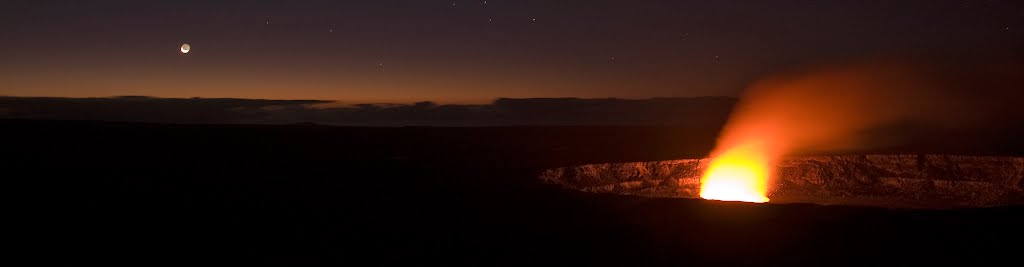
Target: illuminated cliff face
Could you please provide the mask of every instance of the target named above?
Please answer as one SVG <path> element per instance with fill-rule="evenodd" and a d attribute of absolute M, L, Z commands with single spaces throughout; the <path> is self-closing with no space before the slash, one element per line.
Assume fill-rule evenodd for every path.
<path fill-rule="evenodd" d="M 769 203 L 812 203 L 826 205 L 876 206 L 894 208 L 937 208 L 941 209 L 1011 205 L 1024 205 L 1024 157 L 970 156 L 934 154 L 886 155 L 861 154 L 857 155 L 802 157 L 782 157 L 773 162 L 774 171 L 769 174 Z M 594 193 L 632 195 L 664 198 L 699 198 L 701 190 L 710 188 L 701 186 L 701 180 L 710 167 L 710 159 L 684 159 L 648 162 L 605 163 L 562 167 L 545 170 L 538 178 L 545 182 L 571 189 Z"/>

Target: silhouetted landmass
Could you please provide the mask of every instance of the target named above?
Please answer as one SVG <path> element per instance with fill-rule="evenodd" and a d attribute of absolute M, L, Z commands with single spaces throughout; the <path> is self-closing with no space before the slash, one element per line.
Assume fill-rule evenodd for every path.
<path fill-rule="evenodd" d="M 39 263 L 142 263 L 391 265 L 413 260 L 426 264 L 467 265 L 514 264 L 518 265 L 711 266 L 860 266 L 899 262 L 914 265 L 1016 260 L 1004 241 L 1024 239 L 1024 211 L 1020 206 L 954 210 L 895 210 L 865 207 L 726 203 L 691 199 L 674 199 L 587 193 L 540 183 L 537 177 L 544 169 L 593 163 L 651 161 L 703 157 L 711 150 L 719 129 L 657 126 L 471 127 L 345 127 L 314 125 L 190 125 L 42 120 L 0 120 L 0 129 L 5 139 L 0 165 L 15 211 L 6 213 L 16 235 L 7 242 L 45 254 L 31 258 Z M 874 153 L 924 151 L 948 153 L 1019 154 L 1021 146 L 1011 143 L 961 150 L 926 141 Z"/>
<path fill-rule="evenodd" d="M 277 109 L 298 108 L 313 104 L 329 103 L 329 101 L 307 100 L 272 100 L 217 98 L 158 98 L 142 96 L 123 96 L 107 98 L 70 98 L 48 97 L 0 97 L 0 117 L 7 118 L 78 120 L 88 120 L 196 124 L 235 123 L 249 121 L 258 121 L 264 118 L 269 111 Z"/>
<path fill-rule="evenodd" d="M 193 123 L 218 124 L 321 124 L 363 126 L 489 126 L 512 125 L 685 125 L 705 127 L 723 123 L 735 102 L 734 98 L 720 97 L 628 99 L 541 98 L 519 99 L 502 98 L 485 105 L 441 105 L 430 102 L 420 102 L 412 104 L 361 104 L 332 107 L 324 107 L 331 101 L 307 100 L 274 100 L 195 98 L 189 99 L 138 97 L 86 98 L 7 97 L 0 97 L 0 118 L 120 121 L 188 124 Z"/>

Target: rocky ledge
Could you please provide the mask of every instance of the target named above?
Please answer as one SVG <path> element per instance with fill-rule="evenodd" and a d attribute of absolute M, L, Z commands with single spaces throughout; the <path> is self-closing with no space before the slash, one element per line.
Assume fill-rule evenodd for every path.
<path fill-rule="evenodd" d="M 790 157 L 781 161 L 769 187 L 768 196 L 772 203 L 804 203 L 878 206 L 900 208 L 944 208 L 977 207 L 1024 204 L 1024 158 L 945 155 L 858 155 L 852 156 Z M 646 162 L 591 164 L 545 170 L 539 176 L 542 181 L 581 191 L 600 193 L 610 193 L 659 197 L 698 198 L 700 177 L 708 163 L 709 159 L 682 159 L 677 160 Z"/>

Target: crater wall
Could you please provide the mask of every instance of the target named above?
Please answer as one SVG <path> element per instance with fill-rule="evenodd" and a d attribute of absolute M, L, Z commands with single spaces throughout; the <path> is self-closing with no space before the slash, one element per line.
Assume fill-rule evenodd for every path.
<path fill-rule="evenodd" d="M 772 203 L 806 203 L 880 206 L 903 208 L 942 208 L 977 207 L 1024 204 L 1024 158 L 946 155 L 854 155 L 850 156 L 790 157 L 780 162 L 769 187 L 768 196 Z M 698 198 L 701 176 L 710 159 L 681 159 L 676 160 L 645 162 L 593 164 L 543 170 L 539 177 L 542 181 L 581 191 L 662 197 Z"/>

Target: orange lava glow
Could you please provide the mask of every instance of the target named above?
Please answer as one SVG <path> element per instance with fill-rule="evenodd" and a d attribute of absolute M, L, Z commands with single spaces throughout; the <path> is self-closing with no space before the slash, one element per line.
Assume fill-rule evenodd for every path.
<path fill-rule="evenodd" d="M 701 187 L 700 196 L 705 199 L 728 201 L 738 201 L 762 203 L 770 200 L 766 197 L 771 161 L 764 146 L 752 143 L 745 144 L 731 147 L 724 150 L 720 153 L 715 154 L 701 181 Z"/>

